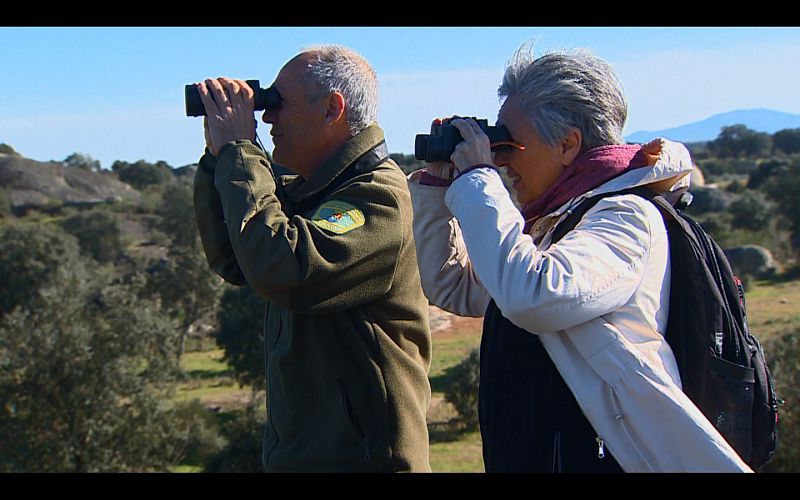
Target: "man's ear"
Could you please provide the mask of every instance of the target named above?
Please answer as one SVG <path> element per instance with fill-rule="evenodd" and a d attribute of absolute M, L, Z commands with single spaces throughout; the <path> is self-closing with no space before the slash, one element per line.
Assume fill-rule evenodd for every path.
<path fill-rule="evenodd" d="M 560 144 L 560 150 L 561 164 L 564 166 L 570 165 L 581 152 L 582 142 L 582 134 L 580 130 L 576 128 L 570 128 Z"/>
<path fill-rule="evenodd" d="M 325 113 L 325 122 L 329 125 L 333 125 L 337 123 L 341 120 L 345 119 L 345 103 L 343 95 L 337 91 L 332 92 L 327 99 L 327 107 Z"/>

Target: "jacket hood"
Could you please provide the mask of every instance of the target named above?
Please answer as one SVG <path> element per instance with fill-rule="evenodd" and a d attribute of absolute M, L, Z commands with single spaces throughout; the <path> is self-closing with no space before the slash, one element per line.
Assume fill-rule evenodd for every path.
<path fill-rule="evenodd" d="M 550 216 L 558 216 L 568 209 L 590 197 L 599 194 L 623 190 L 628 188 L 647 185 L 659 192 L 669 192 L 681 189 L 688 189 L 690 185 L 690 173 L 694 168 L 689 151 L 682 143 L 676 142 L 663 138 L 658 138 L 642 146 L 652 158 L 652 163 L 647 166 L 631 170 L 569 201 L 550 214 Z"/>

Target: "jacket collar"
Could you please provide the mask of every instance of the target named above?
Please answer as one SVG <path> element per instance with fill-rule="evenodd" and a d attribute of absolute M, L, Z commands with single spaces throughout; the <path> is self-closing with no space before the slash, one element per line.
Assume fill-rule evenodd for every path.
<path fill-rule="evenodd" d="M 574 198 L 546 216 L 557 218 L 567 211 L 573 208 L 589 197 L 599 194 L 618 191 L 632 187 L 655 184 L 674 178 L 676 183 L 665 190 L 671 191 L 689 186 L 689 174 L 694 167 L 688 150 L 683 144 L 665 139 L 661 139 L 661 150 L 654 165 L 632 170 L 610 180 L 596 188 Z"/>
<path fill-rule="evenodd" d="M 343 171 L 377 147 L 385 144 L 383 131 L 376 123 L 364 129 L 349 140 L 307 179 L 297 176 L 287 187 L 287 192 L 292 199 L 297 202 L 315 195 L 330 185 Z"/>

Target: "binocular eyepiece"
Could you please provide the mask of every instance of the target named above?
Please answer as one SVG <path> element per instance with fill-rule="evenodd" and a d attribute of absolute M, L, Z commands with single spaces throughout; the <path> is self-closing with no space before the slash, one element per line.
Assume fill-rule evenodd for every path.
<path fill-rule="evenodd" d="M 448 161 L 458 143 L 462 142 L 463 138 L 458 130 L 449 122 L 453 119 L 462 117 L 452 117 L 441 122 L 432 124 L 430 134 L 418 134 L 415 139 L 415 158 L 427 162 Z M 509 142 L 513 140 L 505 126 L 489 126 L 487 120 L 472 117 L 489 138 L 491 144 L 502 142 Z"/>
<path fill-rule="evenodd" d="M 246 82 L 254 92 L 254 110 L 257 111 L 268 109 L 277 109 L 280 107 L 281 97 L 278 91 L 273 87 L 269 87 L 265 89 L 261 88 L 259 80 L 247 80 Z M 186 116 L 202 116 L 206 115 L 206 111 L 200 96 L 199 89 L 193 84 L 185 85 L 185 100 Z M 210 95 L 213 101 L 213 94 Z"/>

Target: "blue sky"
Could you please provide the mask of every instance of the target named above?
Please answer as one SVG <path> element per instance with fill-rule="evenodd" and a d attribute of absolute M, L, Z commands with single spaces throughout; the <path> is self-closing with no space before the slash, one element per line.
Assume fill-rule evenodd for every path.
<path fill-rule="evenodd" d="M 273 80 L 283 64 L 305 46 L 323 43 L 343 44 L 358 50 L 374 65 L 381 85 L 381 110 L 379 117 L 391 152 L 413 153 L 414 134 L 426 132 L 433 117 L 456 114 L 489 118 L 493 124 L 499 105 L 496 93 L 507 58 L 525 41 L 536 40 L 537 51 L 586 47 L 607 60 L 617 69 L 630 105 L 625 133 L 674 127 L 730 110 L 763 108 L 799 114 L 800 28 L 663 28 L 566 28 L 388 27 L 174 28 L 148 27 L 102 28 L 0 27 L 0 143 L 8 143 L 23 155 L 38 160 L 62 160 L 73 152 L 89 154 L 107 168 L 116 160 L 164 160 L 174 167 L 196 162 L 203 149 L 202 119 L 184 117 L 183 85 L 215 75 L 260 79 L 264 87 Z M 271 148 L 268 125 L 260 123 L 258 130 L 264 145 Z"/>

